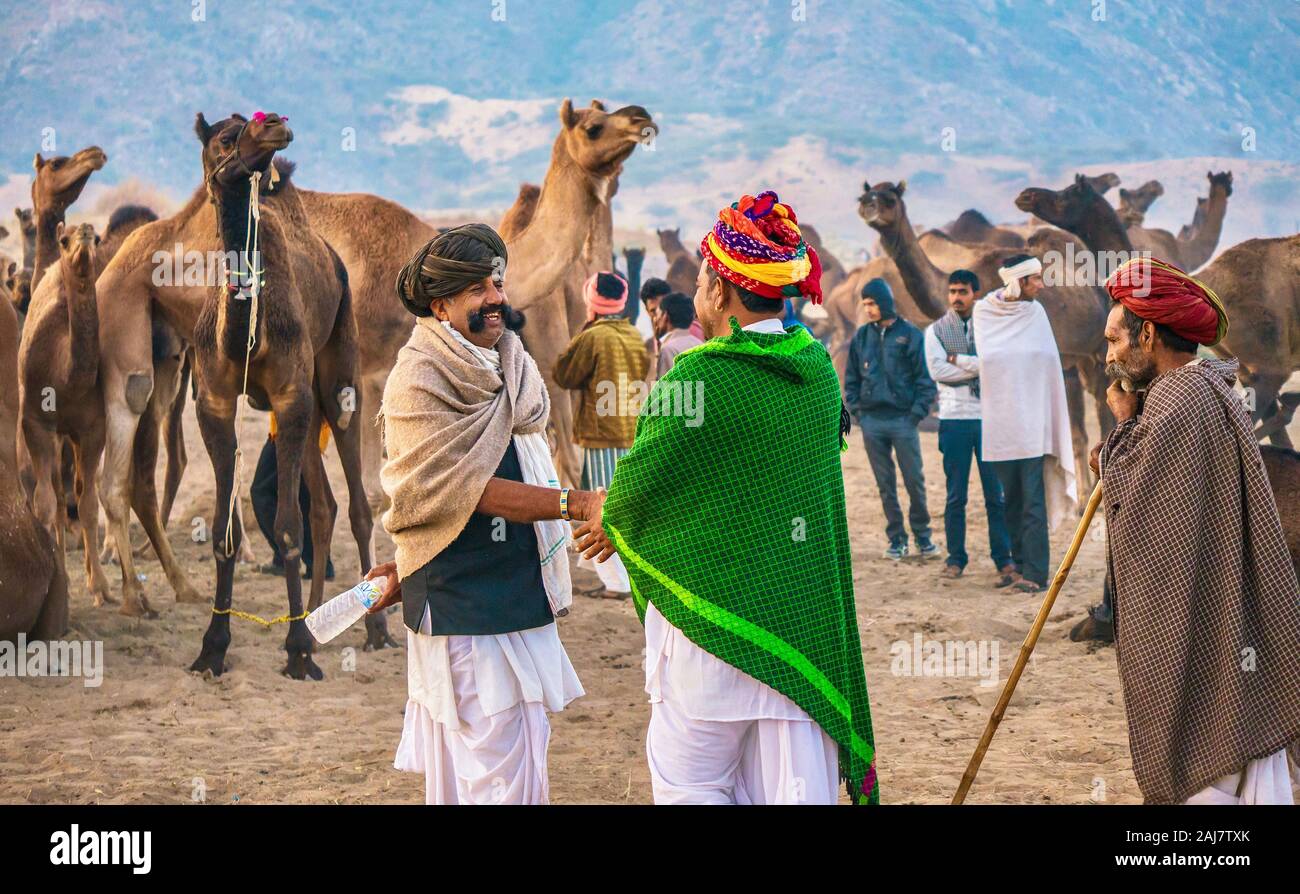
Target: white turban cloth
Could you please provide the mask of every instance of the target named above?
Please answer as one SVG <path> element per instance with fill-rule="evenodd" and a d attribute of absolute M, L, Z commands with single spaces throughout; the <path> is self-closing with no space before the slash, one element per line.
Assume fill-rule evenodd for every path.
<path fill-rule="evenodd" d="M 1030 275 L 1042 273 L 1043 268 L 1041 261 L 1037 258 L 1030 258 L 1010 267 L 1000 267 L 997 272 L 1004 285 L 1004 296 L 1014 300 L 1020 296 L 1020 280 Z"/>

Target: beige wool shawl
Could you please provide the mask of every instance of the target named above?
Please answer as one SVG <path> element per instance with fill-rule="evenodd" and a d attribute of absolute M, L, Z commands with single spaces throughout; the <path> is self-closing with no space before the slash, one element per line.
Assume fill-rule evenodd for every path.
<path fill-rule="evenodd" d="M 497 344 L 502 371 L 486 367 L 435 318 L 420 318 L 388 378 L 378 419 L 388 455 L 381 471 L 381 484 L 392 503 L 382 522 L 394 541 L 399 579 L 404 579 L 436 556 L 462 531 L 509 446 L 512 435 L 544 431 L 549 413 L 549 398 L 537 366 L 516 334 L 507 330 Z"/>

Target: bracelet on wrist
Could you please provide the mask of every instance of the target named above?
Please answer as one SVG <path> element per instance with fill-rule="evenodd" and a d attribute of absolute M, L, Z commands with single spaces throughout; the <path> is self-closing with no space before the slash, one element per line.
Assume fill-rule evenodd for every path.
<path fill-rule="evenodd" d="M 569 506 L 570 488 L 565 487 L 560 490 L 560 516 L 563 521 L 571 521 Z"/>

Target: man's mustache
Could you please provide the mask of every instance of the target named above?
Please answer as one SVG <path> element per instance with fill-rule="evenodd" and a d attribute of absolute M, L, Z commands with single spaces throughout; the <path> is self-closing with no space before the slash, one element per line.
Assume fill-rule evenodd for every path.
<path fill-rule="evenodd" d="M 524 313 L 511 307 L 507 302 L 498 304 L 485 305 L 476 311 L 470 311 L 467 316 L 470 332 L 479 334 L 486 326 L 486 315 L 495 312 L 500 313 L 504 324 L 505 328 L 513 332 L 519 332 L 524 327 L 526 320 Z"/>

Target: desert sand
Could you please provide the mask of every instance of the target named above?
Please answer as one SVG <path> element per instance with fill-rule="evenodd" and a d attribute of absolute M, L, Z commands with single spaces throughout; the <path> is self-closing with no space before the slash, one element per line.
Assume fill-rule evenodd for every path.
<path fill-rule="evenodd" d="M 282 676 L 284 627 L 269 630 L 235 618 L 228 670 L 220 679 L 204 679 L 186 671 L 198 650 L 210 609 L 176 603 L 151 551 L 139 566 L 159 619 L 141 622 L 91 605 L 76 552 L 68 556 L 73 579 L 70 639 L 104 641 L 103 685 L 88 689 L 80 678 L 0 678 L 0 803 L 421 803 L 423 778 L 391 768 L 406 698 L 405 649 L 366 653 L 360 624 L 317 652 L 324 682 L 296 682 Z M 950 799 L 1042 597 L 996 591 L 978 483 L 973 477 L 968 519 L 969 568 L 961 580 L 940 582 L 941 561 L 883 559 L 885 520 L 857 430 L 844 457 L 858 612 L 884 803 L 945 803 Z M 1100 597 L 1104 570 L 1103 522 L 1095 521 L 968 799 L 970 803 L 1138 803 L 1141 799 L 1134 780 L 1113 647 L 1070 643 L 1066 633 Z M 554 717 L 549 762 L 551 803 L 648 803 L 652 800 L 643 744 L 649 709 L 642 687 L 643 638 L 632 604 L 578 598 L 560 633 L 588 694 Z M 212 472 L 191 411 L 186 421 L 190 461 L 168 535 L 199 589 L 210 591 L 214 580 L 211 543 L 193 542 L 194 518 L 211 524 Z M 973 641 L 998 650 L 995 686 L 969 674 L 936 676 L 897 673 L 896 651 L 912 651 L 917 634 L 925 641 Z M 234 606 L 269 618 L 285 613 L 284 583 L 241 564 L 236 572 Z M 928 498 L 938 543 L 943 544 L 944 481 L 936 433 L 922 433 Z M 346 589 L 360 575 L 356 552 L 342 516 L 333 539 L 337 579 L 326 587 L 326 597 Z M 248 481 L 266 430 L 266 416 L 248 412 L 241 430 Z M 1052 535 L 1052 566 L 1061 559 L 1073 531 L 1062 529 Z M 332 446 L 328 458 L 336 496 L 345 503 L 341 473 Z M 376 551 L 380 561 L 392 557 L 392 543 L 377 524 Z M 268 545 L 252 532 L 259 561 L 269 560 Z M 575 586 L 592 586 L 595 576 L 575 571 Z M 398 640 L 403 636 L 400 614 L 389 617 Z M 116 588 L 119 569 L 107 568 Z"/>

